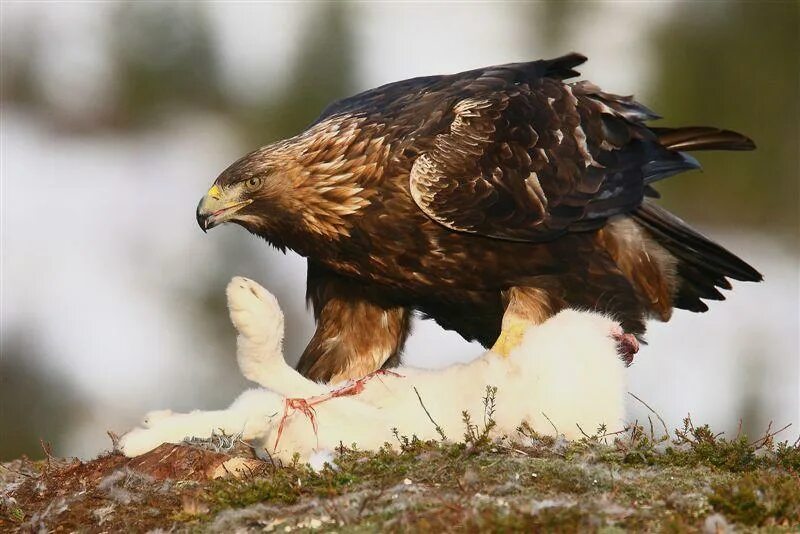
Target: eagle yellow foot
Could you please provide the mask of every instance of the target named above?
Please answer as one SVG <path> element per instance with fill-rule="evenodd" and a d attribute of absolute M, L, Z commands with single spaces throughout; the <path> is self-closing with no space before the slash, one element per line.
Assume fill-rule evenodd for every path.
<path fill-rule="evenodd" d="M 527 329 L 530 324 L 526 321 L 519 319 L 513 319 L 505 321 L 500 335 L 491 349 L 491 352 L 498 354 L 504 357 L 508 357 L 513 350 L 520 345 Z"/>

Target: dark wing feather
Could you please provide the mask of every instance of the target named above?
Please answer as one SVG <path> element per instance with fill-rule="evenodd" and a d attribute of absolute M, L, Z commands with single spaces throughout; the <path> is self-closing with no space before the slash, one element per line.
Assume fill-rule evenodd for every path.
<path fill-rule="evenodd" d="M 463 83 L 451 111 L 451 121 L 416 160 L 410 172 L 410 189 L 415 202 L 430 218 L 454 230 L 503 239 L 526 241 L 548 241 L 568 231 L 584 231 L 602 226 L 608 217 L 635 209 L 651 191 L 646 184 L 699 165 L 691 156 L 666 149 L 642 122 L 656 115 L 630 98 L 607 94 L 587 82 L 567 86 L 557 77 L 532 77 L 517 64 L 488 68 L 467 83 Z"/>
<path fill-rule="evenodd" d="M 394 115 L 408 106 L 416 104 L 422 99 L 428 99 L 432 104 L 440 98 L 429 98 L 435 95 L 442 97 L 458 97 L 463 86 L 482 76 L 487 69 L 482 68 L 450 75 L 439 75 L 419 77 L 383 85 L 335 102 L 324 109 L 317 121 L 321 121 L 338 114 L 357 114 L 370 115 L 376 113 Z M 513 72 L 517 79 L 511 82 L 519 82 L 546 77 L 558 80 L 568 79 L 580 75 L 573 68 L 585 62 L 587 58 L 580 54 L 572 53 L 554 59 L 504 65 L 495 68 Z"/>
<path fill-rule="evenodd" d="M 409 189 L 417 205 L 430 218 L 451 229 L 501 239 L 536 242 L 549 241 L 565 233 L 600 228 L 610 216 L 634 211 L 646 197 L 658 197 L 652 183 L 680 172 L 699 168 L 699 163 L 684 150 L 724 149 L 743 150 L 753 148 L 752 141 L 736 132 L 704 127 L 674 128 L 649 128 L 643 123 L 659 116 L 630 97 L 608 94 L 587 81 L 564 85 L 563 80 L 579 75 L 573 68 L 587 60 L 583 55 L 571 54 L 554 59 L 495 66 L 451 75 L 422 77 L 384 85 L 332 104 L 322 114 L 319 121 L 341 116 L 361 121 L 362 131 L 386 139 L 399 172 L 409 172 Z"/>

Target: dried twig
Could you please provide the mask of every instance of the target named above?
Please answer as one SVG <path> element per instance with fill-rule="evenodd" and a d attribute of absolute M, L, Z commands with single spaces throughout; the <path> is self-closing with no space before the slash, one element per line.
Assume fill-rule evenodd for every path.
<path fill-rule="evenodd" d="M 2 464 L 0 464 L 0 468 L 4 469 L 12 473 L 14 473 L 18 475 L 30 478 L 34 478 L 34 476 L 30 474 L 19 471 Z"/>
<path fill-rule="evenodd" d="M 560 434 L 556 426 L 550 418 L 543 412 L 541 412 L 542 414 L 550 424 L 554 430 L 555 432 L 555 437 L 558 437 Z"/>
<path fill-rule="evenodd" d="M 638 401 L 657 417 L 661 424 L 667 437 L 669 436 L 669 431 L 667 426 L 665 422 L 658 412 L 657 412 L 650 406 L 644 401 L 636 395 L 631 392 L 628 392 L 632 397 Z"/>
<path fill-rule="evenodd" d="M 760 438 L 749 444 L 749 446 L 754 447 L 758 444 L 757 448 L 761 447 L 773 438 L 778 434 L 786 430 L 793 425 L 789 423 L 775 432 L 771 432 L 772 420 L 770 422 L 764 436 Z"/>
<path fill-rule="evenodd" d="M 424 404 L 418 391 L 415 385 L 413 388 L 418 398 L 419 402 L 429 419 L 435 427 L 436 432 L 440 435 L 442 441 L 446 441 L 447 438 L 441 426 L 434 420 Z"/>
<path fill-rule="evenodd" d="M 47 442 L 40 438 L 40 444 L 42 449 L 46 456 L 48 470 L 51 468 L 51 461 L 53 457 L 52 454 L 52 445 L 48 442 Z"/>
<path fill-rule="evenodd" d="M 277 468 L 278 467 L 273 456 L 268 449 L 270 448 L 268 447 L 262 447 L 263 451 L 267 454 L 269 460 L 273 468 Z"/>
<path fill-rule="evenodd" d="M 120 436 L 114 432 L 110 430 L 107 430 L 106 432 L 110 439 L 112 443 L 112 450 L 117 452 L 118 448 L 118 444 L 120 440 Z"/>
<path fill-rule="evenodd" d="M 594 439 L 586 433 L 578 423 L 576 423 L 576 425 L 579 430 L 584 437 L 590 440 Z"/>

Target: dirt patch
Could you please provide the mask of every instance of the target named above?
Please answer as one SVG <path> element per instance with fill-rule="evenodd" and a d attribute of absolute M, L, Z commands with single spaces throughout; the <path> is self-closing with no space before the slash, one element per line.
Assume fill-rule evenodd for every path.
<path fill-rule="evenodd" d="M 251 476 L 262 468 L 263 463 L 251 457 L 237 456 L 184 445 L 165 444 L 150 452 L 132 460 L 114 452 L 88 462 L 52 458 L 34 463 L 23 459 L 1 466 L 0 473 L 4 473 L 3 488 L 0 492 L 4 497 L 0 511 L 0 531 L 31 530 L 50 530 L 145 531 L 174 524 L 178 518 L 181 522 L 191 521 L 193 516 L 200 516 L 209 510 L 197 498 L 203 482 L 223 477 Z"/>

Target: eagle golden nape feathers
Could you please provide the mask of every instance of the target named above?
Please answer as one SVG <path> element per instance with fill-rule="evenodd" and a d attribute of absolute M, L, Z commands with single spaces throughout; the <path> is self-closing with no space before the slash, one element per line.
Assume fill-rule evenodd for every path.
<path fill-rule="evenodd" d="M 647 123 L 660 117 L 632 98 L 606 93 L 588 81 L 566 82 L 586 57 L 572 53 L 556 59 L 495 66 L 444 76 L 430 76 L 388 84 L 334 103 L 308 129 L 294 137 L 254 151 L 225 170 L 198 207 L 198 221 L 204 229 L 232 220 L 275 245 L 294 249 L 320 269 L 313 285 L 325 288 L 341 283 L 366 290 L 339 295 L 323 290 L 310 293 L 319 328 L 302 358 L 304 369 L 321 369 L 316 379 L 326 379 L 352 364 L 345 347 L 360 346 L 374 366 L 402 351 L 408 311 L 416 310 L 464 336 L 490 346 L 514 319 L 538 323 L 566 307 L 602 311 L 620 321 L 628 334 L 642 335 L 647 317 L 668 320 L 674 308 L 706 311 L 705 299 L 723 299 L 720 289 L 730 289 L 729 279 L 757 281 L 762 277 L 754 268 L 656 205 L 655 182 L 700 166 L 689 152 L 705 150 L 753 150 L 754 142 L 737 132 L 709 127 L 654 128 Z M 353 317 L 386 317 L 388 326 L 369 339 L 360 327 L 344 324 Z"/>

